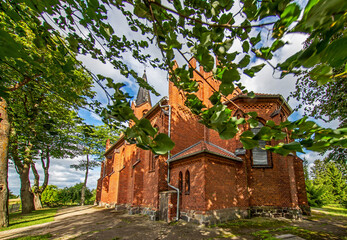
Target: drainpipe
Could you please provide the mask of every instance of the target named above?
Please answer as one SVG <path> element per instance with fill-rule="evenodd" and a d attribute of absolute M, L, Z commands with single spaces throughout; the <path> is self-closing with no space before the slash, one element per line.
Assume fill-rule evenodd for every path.
<path fill-rule="evenodd" d="M 168 157 L 167 161 L 168 169 L 167 178 L 167 182 L 168 186 L 175 190 L 177 193 L 177 206 L 176 221 L 180 220 L 179 219 L 179 215 L 180 211 L 179 209 L 180 201 L 180 190 L 174 186 L 170 184 L 170 163 L 169 161 L 171 157 L 170 152 L 169 150 L 168 153 Z M 169 105 L 161 105 L 161 102 L 159 102 L 159 106 L 162 108 L 168 107 L 169 109 L 168 113 L 169 117 L 168 124 L 168 135 L 170 138 L 171 134 L 171 106 Z"/>

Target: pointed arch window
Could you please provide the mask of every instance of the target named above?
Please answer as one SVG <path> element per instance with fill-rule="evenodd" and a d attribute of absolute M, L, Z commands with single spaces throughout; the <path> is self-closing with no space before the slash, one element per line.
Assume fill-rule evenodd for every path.
<path fill-rule="evenodd" d="M 267 142 L 263 140 L 259 140 L 259 147 L 253 148 L 251 152 L 252 152 L 252 158 L 253 166 L 261 166 L 259 167 L 265 166 L 269 166 L 270 164 L 269 162 L 270 154 L 268 151 L 264 150 L 265 146 L 266 144 L 267 146 Z M 264 125 L 260 122 L 258 122 L 258 126 L 250 130 L 256 135 Z"/>
<path fill-rule="evenodd" d="M 178 187 L 180 191 L 180 194 L 182 194 L 183 188 L 183 175 L 181 171 L 179 173 L 178 183 Z"/>
<path fill-rule="evenodd" d="M 185 175 L 185 193 L 186 195 L 190 194 L 190 174 L 189 170 L 186 170 Z"/>

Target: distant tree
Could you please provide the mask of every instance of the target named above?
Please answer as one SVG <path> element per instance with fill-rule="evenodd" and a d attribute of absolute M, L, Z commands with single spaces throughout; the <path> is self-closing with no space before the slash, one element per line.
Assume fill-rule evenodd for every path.
<path fill-rule="evenodd" d="M 84 183 L 79 183 L 67 188 L 62 189 L 62 191 L 60 191 L 60 201 L 64 204 L 69 203 L 71 204 L 76 203 L 81 204 L 81 194 Z M 90 203 L 90 200 L 93 196 L 93 194 L 89 188 L 85 188 L 85 192 L 84 199 L 85 197 L 85 202 Z"/>
<path fill-rule="evenodd" d="M 34 177 L 34 183 L 32 189 L 34 196 L 35 210 L 42 208 L 41 199 L 41 195 L 48 184 L 49 180 L 49 170 L 51 157 L 58 159 L 61 158 L 68 157 L 72 158 L 78 154 L 77 142 L 75 138 L 77 125 L 81 120 L 77 116 L 76 112 L 68 110 L 64 112 L 60 112 L 60 115 L 46 123 L 42 125 L 40 130 L 37 134 L 34 144 L 37 150 L 33 160 L 31 163 L 31 167 Z M 40 163 L 44 173 L 44 179 L 42 184 L 40 187 L 40 177 L 36 167 L 37 162 Z M 57 105 L 55 112 L 59 113 Z"/>
<path fill-rule="evenodd" d="M 104 155 L 107 140 L 113 142 L 117 140 L 119 136 L 118 132 L 113 131 L 106 125 L 99 126 L 87 125 L 82 125 L 79 127 L 78 140 L 78 144 L 82 155 L 84 159 L 80 160 L 78 164 L 70 165 L 77 170 L 85 171 L 85 176 L 82 188 L 81 189 L 81 200 L 80 204 L 83 205 L 85 204 L 85 194 L 88 176 L 89 170 L 91 170 L 95 167 L 100 165 L 100 163 L 104 158 L 103 153 Z"/>
<path fill-rule="evenodd" d="M 16 199 L 20 196 L 13 194 L 13 193 L 10 189 L 9 192 L 9 199 Z"/>
<path fill-rule="evenodd" d="M 309 179 L 309 168 L 308 161 L 304 156 L 303 163 L 304 173 L 305 181 L 308 181 Z"/>
<path fill-rule="evenodd" d="M 322 185 L 318 185 L 313 182 L 315 181 L 309 180 L 307 181 L 306 182 L 306 190 L 307 194 L 308 202 L 311 207 L 321 207 L 329 202 L 327 200 L 324 196 L 327 192 L 326 186 Z"/>
<path fill-rule="evenodd" d="M 53 185 L 48 185 L 42 193 L 41 198 L 42 203 L 50 207 L 57 206 L 60 201 L 59 194 L 59 190 L 57 186 Z"/>
<path fill-rule="evenodd" d="M 317 190 L 317 193 L 314 197 L 318 199 L 318 195 L 321 202 L 325 204 L 329 203 L 333 203 L 344 204 L 347 200 L 347 176 L 343 170 L 345 165 L 333 162 L 326 161 L 316 160 L 311 170 L 312 174 L 312 181 L 308 181 L 313 185 L 311 189 Z M 317 194 L 321 193 L 321 195 Z"/>

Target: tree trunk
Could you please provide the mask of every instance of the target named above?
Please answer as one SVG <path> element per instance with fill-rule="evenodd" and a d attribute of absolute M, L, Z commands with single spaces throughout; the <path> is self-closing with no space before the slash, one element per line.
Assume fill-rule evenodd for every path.
<path fill-rule="evenodd" d="M 34 198 L 34 202 L 35 210 L 42 209 L 41 196 L 41 190 L 39 186 L 39 175 L 38 173 L 34 162 L 31 163 L 31 167 L 34 177 L 34 185 L 32 189 L 33 189 Z"/>
<path fill-rule="evenodd" d="M 41 158 L 42 166 L 44 170 L 44 181 L 40 189 L 41 193 L 44 191 L 48 184 L 49 176 L 49 172 L 48 172 L 50 164 L 50 151 L 49 147 L 47 147 L 46 152 L 46 163 L 44 163 L 43 157 Z"/>
<path fill-rule="evenodd" d="M 44 171 L 44 181 L 41 187 L 40 188 L 39 179 L 40 177 L 37 170 L 34 162 L 31 163 L 31 167 L 34 177 L 34 184 L 33 188 L 34 200 L 35 210 L 42 209 L 43 207 L 42 208 L 41 196 L 48 184 L 49 175 L 48 171 L 50 163 L 50 158 L 49 149 L 47 146 L 46 152 L 42 151 L 41 154 L 41 161 L 42 167 Z M 46 162 L 45 164 L 44 158 L 46 158 Z"/>
<path fill-rule="evenodd" d="M 86 169 L 84 183 L 81 190 L 81 205 L 84 206 L 85 202 L 85 193 L 87 181 L 89 169 L 89 154 L 87 154 L 87 158 Z"/>
<path fill-rule="evenodd" d="M 21 188 L 21 195 L 22 209 L 22 213 L 29 213 L 35 210 L 34 201 L 34 196 L 31 190 L 31 187 L 29 178 L 30 164 L 29 164 L 25 162 L 23 165 L 22 171 L 20 172 Z"/>
<path fill-rule="evenodd" d="M 42 207 L 41 196 L 41 192 L 37 192 L 39 191 L 33 193 L 34 197 L 34 204 L 35 210 L 38 210 L 44 208 Z"/>
<path fill-rule="evenodd" d="M 7 104 L 4 99 L 0 98 L 0 227 L 7 227 L 9 223 L 8 212 L 8 200 L 9 196 L 8 183 L 8 152 L 9 142 L 10 126 L 7 113 Z"/>

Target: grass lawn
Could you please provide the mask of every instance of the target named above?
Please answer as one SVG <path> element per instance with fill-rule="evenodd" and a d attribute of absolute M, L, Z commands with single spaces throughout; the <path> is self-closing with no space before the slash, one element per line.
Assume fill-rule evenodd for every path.
<path fill-rule="evenodd" d="M 10 216 L 9 223 L 10 221 L 9 227 L 5 228 L 1 228 L 0 231 L 24 227 L 53 221 L 57 211 L 57 208 L 48 208 L 44 209 L 38 210 L 32 212 L 32 213 L 27 214 L 23 214 L 19 212 L 13 213 L 10 214 Z M 45 239 L 47 238 L 43 238 L 41 239 Z M 42 238 L 37 238 L 40 239 Z"/>
<path fill-rule="evenodd" d="M 235 220 L 211 226 L 209 227 L 218 227 L 223 229 L 223 233 L 218 237 L 222 238 L 231 238 L 238 237 L 241 239 L 253 239 L 274 240 L 277 236 L 285 234 L 292 234 L 308 240 L 339 240 L 337 239 L 347 240 L 346 230 L 347 216 L 347 209 L 340 206 L 333 205 L 329 205 L 321 208 L 312 208 L 312 217 L 305 216 L 304 221 L 294 221 L 282 218 L 278 219 L 255 217 L 257 218 Z"/>
<path fill-rule="evenodd" d="M 312 208 L 312 210 L 320 211 L 321 213 L 325 214 L 325 213 L 329 215 L 342 216 L 347 217 L 347 209 L 342 207 L 343 206 L 335 205 L 327 205 L 320 208 Z"/>

